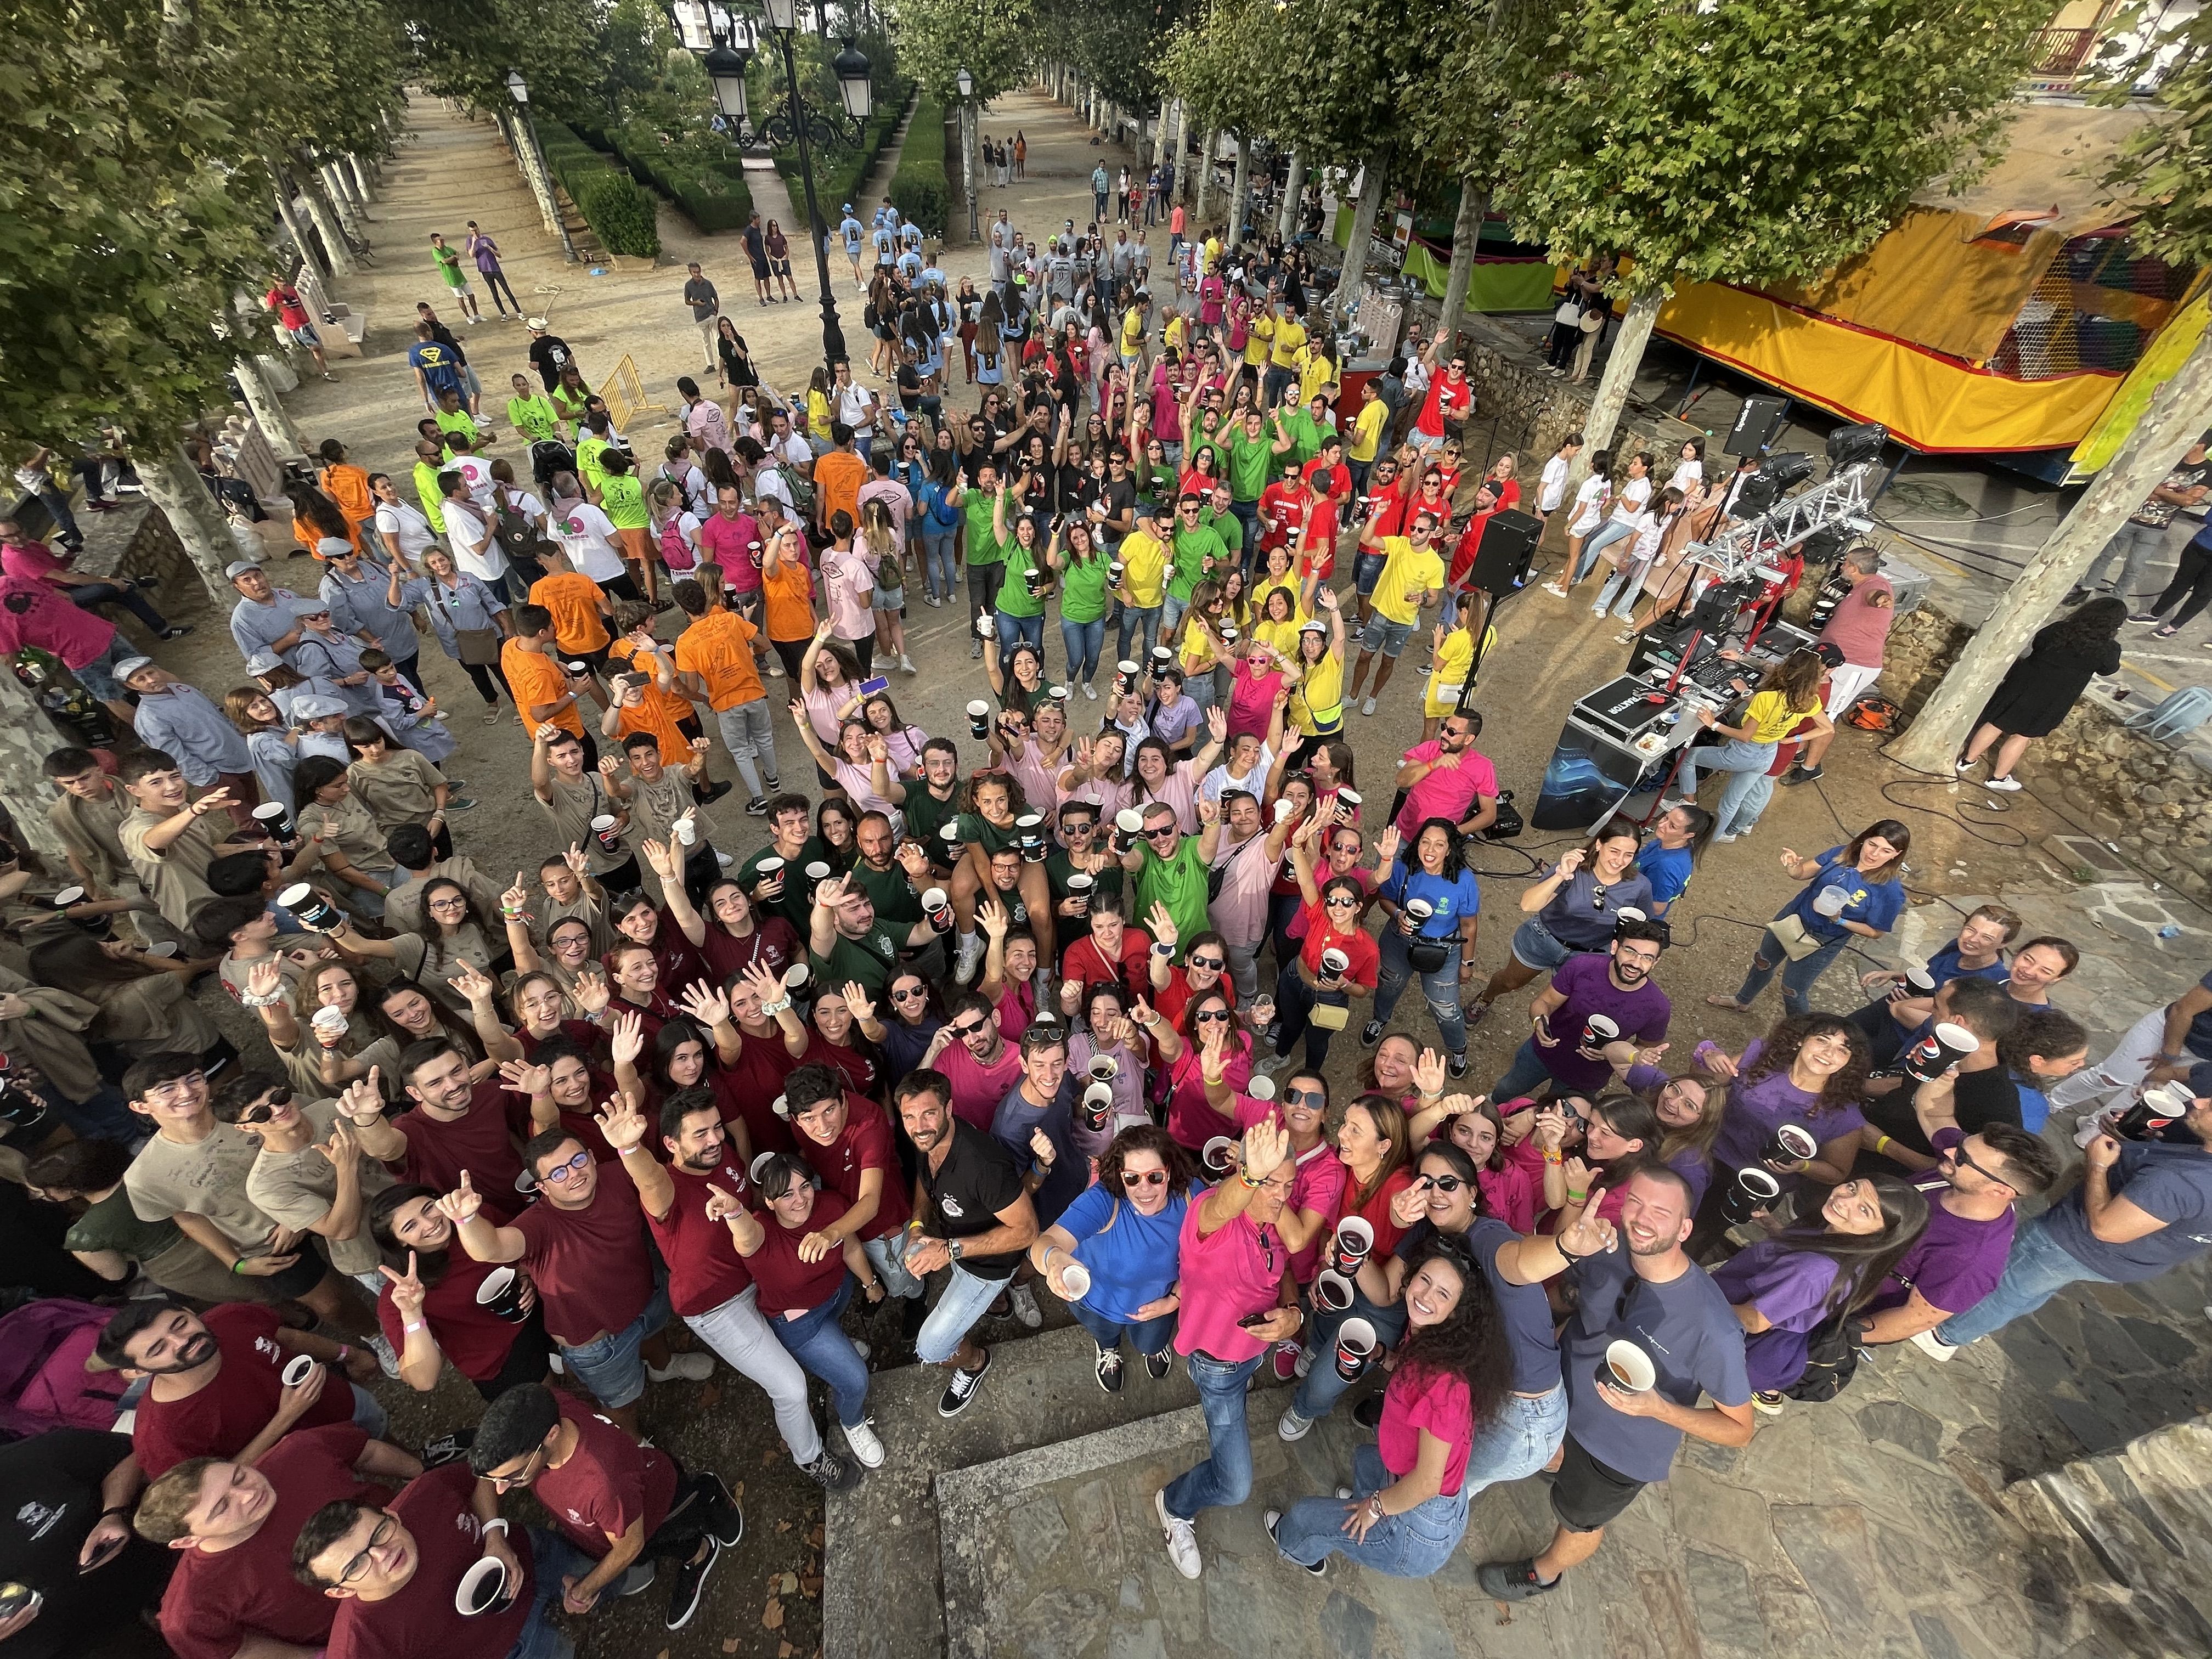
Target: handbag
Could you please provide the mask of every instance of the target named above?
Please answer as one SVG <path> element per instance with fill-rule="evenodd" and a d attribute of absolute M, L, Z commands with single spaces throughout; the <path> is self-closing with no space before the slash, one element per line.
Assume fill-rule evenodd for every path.
<path fill-rule="evenodd" d="M 1308 1022 L 1310 1026 L 1330 1031 L 1340 1031 L 1346 1028 L 1349 1021 L 1349 1008 L 1342 1005 L 1316 1002 L 1309 1011 Z"/>
<path fill-rule="evenodd" d="M 1791 961 L 1802 960 L 1822 948 L 1826 942 L 1811 934 L 1802 920 L 1793 914 L 1786 914 L 1768 923 L 1767 929 L 1782 945 L 1785 953 Z"/>
<path fill-rule="evenodd" d="M 453 632 L 459 661 L 464 666 L 489 666 L 498 663 L 502 642 L 500 630 L 495 628 L 479 629 L 455 629 Z"/>
<path fill-rule="evenodd" d="M 1448 944 L 1417 937 L 1407 942 L 1407 951 L 1409 966 L 1413 971 L 1422 974 L 1432 973 L 1442 969 L 1449 959 L 1451 949 Z"/>

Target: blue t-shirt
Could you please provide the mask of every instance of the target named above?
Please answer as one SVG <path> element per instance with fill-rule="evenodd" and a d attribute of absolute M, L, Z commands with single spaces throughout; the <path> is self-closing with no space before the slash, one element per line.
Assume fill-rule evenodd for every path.
<path fill-rule="evenodd" d="M 864 244 L 866 234 L 863 226 L 854 218 L 848 216 L 840 223 L 839 232 L 849 256 L 857 258 Z"/>
<path fill-rule="evenodd" d="M 1692 852 L 1690 846 L 1669 849 L 1655 839 L 1648 839 L 1640 846 L 1634 862 L 1649 883 L 1654 914 L 1663 914 L 1666 907 L 1686 890 L 1693 874 Z"/>
<path fill-rule="evenodd" d="M 1850 936 L 1842 922 L 1856 921 L 1885 933 L 1890 931 L 1905 904 L 1905 894 L 1901 880 L 1868 881 L 1852 866 L 1842 866 L 1843 847 L 1827 848 L 1816 860 L 1822 869 L 1776 916 L 1796 915 L 1809 935 L 1825 943 Z M 1818 893 L 1828 887 L 1843 888 L 1848 901 L 1835 919 L 1823 916 L 1813 908 Z"/>
<path fill-rule="evenodd" d="M 1966 970 L 1960 966 L 1961 955 L 1955 939 L 1928 958 L 1924 967 L 1938 990 L 1953 980 L 1965 977 L 1985 979 L 2001 984 L 2009 978 L 2009 970 L 2001 954 L 1998 959 L 1982 968 Z"/>
<path fill-rule="evenodd" d="M 1650 914 L 1652 890 L 1650 879 L 1634 866 L 1621 879 L 1606 887 L 1601 897 L 1593 872 L 1587 865 L 1577 870 L 1539 914 L 1538 919 L 1559 943 L 1576 951 L 1601 951 L 1607 948 L 1621 909 L 1629 907 Z"/>
<path fill-rule="evenodd" d="M 1403 852 L 1380 890 L 1379 896 L 1402 908 L 1409 900 L 1419 899 L 1434 906 L 1433 914 L 1418 931 L 1419 937 L 1448 941 L 1457 939 L 1459 919 L 1477 915 L 1480 907 L 1479 883 L 1474 873 L 1464 870 L 1455 878 L 1431 874 Z"/>
<path fill-rule="evenodd" d="M 410 349 L 408 357 L 410 366 L 421 371 L 434 396 L 450 390 L 460 395 L 464 390 L 459 367 L 450 350 L 438 341 L 420 341 Z"/>
<path fill-rule="evenodd" d="M 1040 1226 L 1052 1226 L 1089 1181 L 1088 1160 L 1075 1146 L 1073 1118 L 1077 1085 L 1069 1075 L 1050 1104 L 1041 1109 L 1028 1102 L 1018 1080 L 998 1109 L 991 1127 L 992 1135 L 1006 1147 L 1025 1174 L 1033 1170 L 1038 1161 L 1030 1144 L 1031 1132 L 1041 1127 L 1054 1147 L 1054 1158 L 1032 1197 Z"/>
<path fill-rule="evenodd" d="M 2051 1238 L 2081 1262 L 2111 1281 L 2126 1283 L 2153 1278 L 2212 1249 L 2212 1152 L 2191 1140 L 2175 1143 L 2126 1141 L 2107 1178 L 2111 1193 L 2167 1224 L 2157 1231 L 2122 1244 L 2097 1240 L 2091 1233 L 2086 1214 L 2084 1188 L 2078 1188 L 2045 1213 L 2039 1222 Z"/>
<path fill-rule="evenodd" d="M 1692 1265 L 1677 1278 L 1660 1285 L 1635 1276 L 1626 1251 L 1618 1240 L 1610 1251 L 1582 1258 L 1568 1270 L 1579 1286 L 1579 1309 L 1566 1328 L 1564 1370 L 1570 1406 L 1569 1431 L 1589 1456 L 1629 1479 L 1647 1482 L 1664 1480 L 1683 1435 L 1656 1419 L 1625 1415 L 1604 1401 L 1596 1381 L 1608 1345 L 1625 1338 L 1642 1347 L 1655 1366 L 1656 1392 L 1684 1407 L 1695 1406 L 1701 1391 L 1718 1404 L 1741 1407 L 1751 1400 L 1742 1328 L 1725 1296 L 1704 1270 Z"/>
<path fill-rule="evenodd" d="M 1090 1271 L 1093 1281 L 1084 1304 L 1109 1320 L 1133 1321 L 1138 1309 L 1165 1296 L 1179 1277 L 1179 1238 L 1188 1205 L 1202 1197 L 1206 1188 L 1195 1183 L 1186 1195 L 1171 1198 L 1158 1216 L 1145 1217 L 1119 1195 L 1094 1182 L 1060 1217 L 1057 1224 L 1077 1240 L 1076 1258 Z"/>

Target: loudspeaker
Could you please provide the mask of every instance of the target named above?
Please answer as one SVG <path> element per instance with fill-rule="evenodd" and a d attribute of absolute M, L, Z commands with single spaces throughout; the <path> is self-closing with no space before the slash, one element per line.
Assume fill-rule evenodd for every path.
<path fill-rule="evenodd" d="M 1500 598 L 1516 590 L 1526 579 L 1543 526 L 1541 520 L 1530 514 L 1510 509 L 1496 512 L 1486 524 L 1469 571 L 1468 586 Z"/>
<path fill-rule="evenodd" d="M 1787 400 L 1777 397 L 1754 396 L 1746 398 L 1724 446 L 1724 453 L 1735 457 L 1764 453 L 1778 435 L 1786 416 Z"/>

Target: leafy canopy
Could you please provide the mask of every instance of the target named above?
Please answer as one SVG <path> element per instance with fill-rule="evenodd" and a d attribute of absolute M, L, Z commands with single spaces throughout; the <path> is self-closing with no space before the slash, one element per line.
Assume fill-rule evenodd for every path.
<path fill-rule="evenodd" d="M 2165 118 L 2154 120 L 2131 137 L 2104 174 L 2104 182 L 2140 204 L 2131 240 L 2145 252 L 2179 266 L 2212 264 L 2212 15 L 2199 10 L 2148 37 L 2136 34 L 2137 50 L 2130 51 L 2126 41 L 2116 42 L 2096 64 L 2092 95 L 2098 103 L 2119 106 L 2133 101 L 2135 86 L 2158 50 L 2178 47 L 2178 52 L 2149 100 Z M 2121 26 L 2143 29 L 2149 15 L 2139 5 L 2123 18 Z"/>
<path fill-rule="evenodd" d="M 972 74 L 977 100 L 986 103 L 1027 81 L 1037 44 L 1036 14 L 1032 0 L 896 0 L 892 10 L 897 37 L 899 66 L 945 109 L 958 103 L 957 72 L 964 67 Z"/>

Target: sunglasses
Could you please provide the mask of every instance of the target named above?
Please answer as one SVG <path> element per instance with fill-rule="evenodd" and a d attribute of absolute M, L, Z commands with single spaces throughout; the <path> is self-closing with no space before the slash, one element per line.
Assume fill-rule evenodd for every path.
<path fill-rule="evenodd" d="M 1200 1024 L 1231 1022 L 1233 1017 L 1228 1010 L 1207 1010 L 1198 1012 L 1194 1017 L 1194 1022 Z"/>
<path fill-rule="evenodd" d="M 1163 1170 L 1145 1171 L 1123 1171 L 1121 1178 L 1125 1187 L 1133 1189 L 1140 1186 L 1152 1187 L 1164 1186 L 1168 1176 Z"/>
<path fill-rule="evenodd" d="M 1316 1090 L 1286 1089 L 1284 1093 L 1284 1100 L 1289 1105 L 1321 1107 L 1326 1104 L 1326 1092 Z"/>
<path fill-rule="evenodd" d="M 565 1183 L 580 1177 L 590 1165 L 592 1160 L 589 1150 L 582 1150 L 571 1158 L 546 1171 L 541 1177 L 541 1182 Z"/>
<path fill-rule="evenodd" d="M 1175 825 L 1170 824 L 1158 829 L 1148 830 L 1143 832 L 1145 838 L 1149 840 L 1172 839 L 1179 836 L 1180 831 Z"/>
<path fill-rule="evenodd" d="M 277 1110 L 289 1104 L 293 1098 L 293 1091 L 287 1086 L 270 1090 L 267 1102 L 250 1107 L 242 1112 L 237 1121 L 240 1125 L 257 1124 L 272 1121 Z"/>
<path fill-rule="evenodd" d="M 1425 1174 L 1416 1176 L 1412 1184 L 1419 1188 L 1431 1188 L 1448 1194 L 1456 1193 L 1465 1183 L 1462 1178 L 1454 1174 L 1433 1176 Z"/>
<path fill-rule="evenodd" d="M 902 989 L 894 988 L 890 994 L 895 1001 L 915 1001 L 926 1000 L 927 994 L 926 986 Z"/>
<path fill-rule="evenodd" d="M 1357 908 L 1358 901 L 1350 896 L 1341 895 L 1333 895 L 1324 899 L 1324 903 L 1327 908 Z"/>
<path fill-rule="evenodd" d="M 964 1040 L 972 1038 L 987 1029 L 988 1021 L 955 1024 L 951 1029 L 956 1036 Z"/>
<path fill-rule="evenodd" d="M 1225 966 L 1225 958 L 1217 957 L 1200 958 L 1194 956 L 1188 959 L 1188 966 L 1218 972 Z"/>

